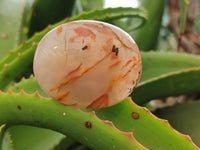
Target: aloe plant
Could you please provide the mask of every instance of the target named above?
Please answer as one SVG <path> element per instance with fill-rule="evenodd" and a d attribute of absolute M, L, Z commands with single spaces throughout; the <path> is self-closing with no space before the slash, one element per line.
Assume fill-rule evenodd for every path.
<path fill-rule="evenodd" d="M 144 50 L 151 49 L 157 42 L 157 38 L 154 33 L 158 34 L 160 29 L 161 20 L 157 23 L 156 31 L 149 32 L 149 36 L 153 38 L 147 42 L 143 42 L 144 38 L 144 33 L 147 32 L 147 25 L 155 19 L 162 17 L 162 13 L 154 13 L 158 11 L 163 11 L 164 6 L 164 2 L 158 1 L 152 2 L 143 0 L 142 3 L 145 8 L 106 8 L 82 13 L 60 21 L 50 26 L 51 22 L 45 22 L 45 25 L 50 24 L 41 31 L 37 32 L 30 38 L 25 41 L 19 40 L 17 45 L 15 40 L 8 39 L 10 44 L 6 43 L 1 48 L 1 57 L 6 56 L 0 60 L 0 149 L 5 150 L 25 150 L 29 149 L 36 150 L 40 149 L 45 150 L 53 149 L 57 150 L 72 149 L 104 149 L 115 150 L 131 149 L 141 150 L 146 149 L 161 150 L 192 150 L 200 149 L 199 136 L 198 113 L 199 101 L 186 102 L 181 105 L 176 105 L 171 108 L 167 107 L 152 113 L 147 109 L 151 104 L 151 100 L 165 98 L 171 96 L 177 96 L 183 94 L 194 94 L 198 95 L 200 92 L 200 84 L 199 80 L 200 72 L 200 56 L 183 53 L 149 52 L 141 52 L 142 66 L 143 66 L 141 79 L 136 87 L 129 97 L 117 104 L 109 107 L 96 109 L 82 109 L 75 106 L 65 106 L 47 95 L 40 87 L 36 79 L 32 73 L 32 66 L 35 50 L 39 42 L 46 33 L 57 26 L 61 24 L 76 20 L 96 20 L 115 23 L 116 27 L 122 23 L 115 20 L 123 18 L 135 18 L 140 19 L 140 23 L 134 31 L 129 31 L 134 39 L 134 32 L 138 43 L 143 43 Z M 23 14 L 30 10 L 24 11 L 25 6 L 30 8 L 30 3 L 24 3 L 17 9 L 21 10 L 21 17 L 28 17 L 29 25 L 31 33 L 37 28 L 34 23 L 39 20 L 31 20 L 31 17 Z M 16 29 L 22 31 L 25 25 L 24 19 L 15 17 L 15 18 L 22 26 L 15 26 Z M 28 38 L 27 33 L 21 31 L 18 35 L 13 33 L 13 38 L 16 37 L 20 39 L 21 36 Z M 76 1 L 75 6 L 72 0 L 68 7 L 76 9 L 82 4 Z M 42 11 L 44 5 L 35 1 L 33 6 Z M 1 0 L 0 7 L 4 4 L 8 0 Z M 75 12 L 73 9 L 66 16 Z M 159 119 L 157 116 L 170 120 Z M 11 10 L 3 12 L 9 14 Z M 4 43 L 5 37 L 0 42 Z M 9 52 L 11 45 L 13 50 Z M 147 7 L 152 5 L 151 10 Z M 8 2 L 15 4 L 11 0 Z M 187 14 L 183 11 L 183 15 Z M 184 26 L 183 22 L 180 26 Z M 50 11 L 50 6 L 47 12 Z"/>

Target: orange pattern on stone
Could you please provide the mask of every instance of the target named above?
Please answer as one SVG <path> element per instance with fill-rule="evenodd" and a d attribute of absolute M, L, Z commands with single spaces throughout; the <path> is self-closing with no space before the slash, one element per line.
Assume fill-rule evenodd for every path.
<path fill-rule="evenodd" d="M 113 64 L 109 66 L 109 69 L 111 69 L 115 67 L 121 63 L 121 61 L 118 61 Z"/>
<path fill-rule="evenodd" d="M 63 29 L 62 26 L 59 26 L 56 31 L 57 36 L 59 36 Z"/>
<path fill-rule="evenodd" d="M 126 61 L 128 62 L 124 65 L 127 67 L 133 60 L 128 60 L 130 61 Z"/>
<path fill-rule="evenodd" d="M 69 91 L 64 94 L 56 97 L 57 100 L 60 101 L 61 101 L 65 98 L 70 94 L 70 91 Z"/>
<path fill-rule="evenodd" d="M 90 30 L 86 28 L 82 27 L 78 27 L 73 30 L 77 33 L 75 34 L 78 34 L 79 37 L 91 37 L 94 41 L 96 38 L 96 34 L 94 33 Z"/>
<path fill-rule="evenodd" d="M 98 98 L 91 103 L 91 104 L 87 106 L 87 108 L 92 109 L 97 108 L 108 107 L 109 105 L 109 98 L 108 94 L 104 94 Z"/>

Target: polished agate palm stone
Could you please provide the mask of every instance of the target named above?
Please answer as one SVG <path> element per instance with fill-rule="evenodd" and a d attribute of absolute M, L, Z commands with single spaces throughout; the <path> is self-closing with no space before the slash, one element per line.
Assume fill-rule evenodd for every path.
<path fill-rule="evenodd" d="M 107 107 L 118 103 L 131 94 L 133 89 L 139 81 L 141 73 L 141 57 L 137 46 L 133 39 L 123 30 L 113 25 L 107 23 L 88 20 L 82 20 L 80 21 L 75 21 L 60 25 L 49 32 L 45 35 L 38 45 L 34 59 L 34 74 L 39 84 L 46 94 L 54 98 L 61 103 L 68 105 L 77 105 L 82 108 L 96 108 Z"/>

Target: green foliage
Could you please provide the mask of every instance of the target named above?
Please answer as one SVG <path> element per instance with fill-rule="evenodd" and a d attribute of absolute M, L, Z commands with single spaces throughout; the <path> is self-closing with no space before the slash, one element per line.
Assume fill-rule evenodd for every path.
<path fill-rule="evenodd" d="M 22 90 L 26 93 L 28 94 L 32 94 L 36 92 L 37 91 L 39 95 L 40 95 L 45 98 L 50 98 L 49 96 L 45 94 L 45 93 L 40 87 L 38 83 L 35 78 L 36 77 L 31 77 L 28 79 L 23 78 L 20 82 L 19 82 L 14 85 L 10 88 L 13 92 L 18 93 Z"/>
<path fill-rule="evenodd" d="M 183 94 L 195 94 L 200 92 L 199 86 L 200 84 L 198 78 L 199 80 L 200 72 L 200 68 L 198 67 L 199 68 L 194 68 L 178 71 L 180 72 L 175 72 L 164 75 L 157 78 L 141 84 L 136 88 L 134 94 L 133 92 L 133 97 L 136 102 L 138 101 L 139 104 L 144 104 L 144 103 L 149 101 L 149 99 L 164 98 L 170 96 L 177 96 Z M 147 91 L 147 95 L 143 95 L 143 94 L 146 90 Z M 192 87 L 191 85 L 192 82 Z"/>
<path fill-rule="evenodd" d="M 1 49 L 0 60 L 0 89 L 6 93 L 0 92 L 0 149 L 5 150 L 17 150 L 38 149 L 46 150 L 53 149 L 58 150 L 71 149 L 99 149 L 122 150 L 127 149 L 180 150 L 178 149 L 186 150 L 199 149 L 195 144 L 199 145 L 199 121 L 198 117 L 200 112 L 198 111 L 199 101 L 190 102 L 165 108 L 160 110 L 155 113 L 156 115 L 169 120 L 173 127 L 166 121 L 158 118 L 145 108 L 134 104 L 147 105 L 152 99 L 185 94 L 200 94 L 200 84 L 199 80 L 200 72 L 200 56 L 172 53 L 148 52 L 141 53 L 143 67 L 141 80 L 131 95 L 133 102 L 129 97 L 120 103 L 110 107 L 92 110 L 86 109 L 80 109 L 74 106 L 64 106 L 44 93 L 38 84 L 34 76 L 27 79 L 20 77 L 29 76 L 32 72 L 32 65 L 34 53 L 38 43 L 45 34 L 58 25 L 71 21 L 84 19 L 91 20 L 98 20 L 112 23 L 123 28 L 131 34 L 141 49 L 147 51 L 153 48 L 156 44 L 160 29 L 164 6 L 165 2 L 158 0 L 153 1 L 141 0 L 140 6 L 146 8 L 111 8 L 96 10 L 92 10 L 97 7 L 102 9 L 103 0 L 98 0 L 99 6 L 95 1 L 90 2 L 86 0 L 52 1 L 43 1 L 35 0 L 32 11 L 29 11 L 33 1 L 23 0 L 14 1 L 12 0 L 0 0 L 1 16 L 0 32 L 10 36 L 6 39 L 0 39 Z M 23 42 L 18 46 L 22 39 L 27 39 L 27 31 L 29 31 L 29 36 L 36 32 L 31 38 Z M 192 139 L 188 136 L 182 134 L 177 131 L 191 135 Z M 185 11 L 182 11 L 182 17 L 185 17 Z M 28 30 L 23 26 L 29 25 Z M 78 14 L 83 11 L 90 11 L 84 13 Z M 69 18 L 62 20 L 60 19 L 71 16 Z M 14 49 L 9 53 L 7 52 L 11 49 Z M 12 19 L 13 21 L 5 22 Z M 72 15 L 79 13 L 73 17 Z M 184 19 L 180 22 L 184 23 Z M 139 27 L 137 30 L 135 26 Z M 53 23 L 57 24 L 49 25 Z"/>
<path fill-rule="evenodd" d="M 98 149 L 128 149 L 145 149 L 137 141 L 133 139 L 132 133 L 126 133 L 116 129 L 111 122 L 107 121 L 101 120 L 96 116 L 94 112 L 85 112 L 73 106 L 69 106 L 67 107 L 52 99 L 46 100 L 36 94 L 32 95 L 27 95 L 23 93 L 16 94 L 10 93 L 5 94 L 1 93 L 0 98 L 1 107 L 0 114 L 0 124 L 5 124 L 15 125 L 19 124 L 30 125 L 38 127 L 51 129 L 59 132 L 69 136 L 76 139 L 82 143 L 87 145 L 91 148 Z M 107 144 L 104 143 L 107 142 Z"/>
<path fill-rule="evenodd" d="M 200 108 L 200 101 L 198 100 L 199 101 L 194 101 L 186 102 L 182 104 L 178 104 L 174 106 L 163 108 L 165 109 L 160 109 L 155 112 L 156 115 L 162 118 L 169 120 L 170 124 L 172 124 L 174 128 L 185 134 L 190 135 L 193 140 L 197 145 L 198 146 L 200 146 L 200 140 L 199 142 L 200 136 L 200 129 L 199 131 L 200 122 L 199 117 L 200 111 L 199 106 Z"/>
<path fill-rule="evenodd" d="M 31 150 L 37 150 L 41 149 L 44 150 L 48 150 L 57 145 L 65 136 L 57 132 L 51 131 L 53 130 L 38 128 L 29 126 L 25 126 L 21 125 L 22 126 L 17 125 L 19 126 L 13 126 L 9 128 L 8 127 L 7 133 L 11 134 L 10 135 L 10 138 L 12 142 L 13 149 L 16 150 L 26 150 L 31 148 Z M 32 139 L 30 141 L 29 137 L 30 138 Z M 29 138 L 27 138 L 28 136 Z M 35 144 L 36 143 L 38 144 Z"/>
<path fill-rule="evenodd" d="M 0 0 L 0 26 L 1 24 L 0 31 L 0 49 L 1 47 L 0 54 L 0 60 L 6 55 L 10 52 L 9 51 L 16 47 L 21 43 L 23 28 L 24 22 L 25 24 L 25 19 L 27 11 L 29 4 L 27 3 L 31 3 L 31 0 Z"/>
<path fill-rule="evenodd" d="M 89 0 L 80 0 L 80 2 L 82 6 L 82 10 L 88 12 L 86 11 L 90 11 L 94 9 L 102 9 L 104 5 L 104 0 L 97 0 L 93 1 Z"/>
<path fill-rule="evenodd" d="M 139 107 L 133 103 L 129 100 L 124 100 L 122 103 L 109 108 L 100 109 L 95 111 L 98 117 L 99 116 L 103 118 L 101 119 L 107 120 L 111 120 L 116 126 L 118 128 L 123 131 L 129 132 L 129 131 L 133 132 L 135 138 L 143 145 L 149 149 L 159 150 L 160 149 L 164 150 L 180 148 L 181 149 L 189 150 L 196 149 L 196 146 L 192 144 L 188 137 L 177 132 L 172 128 L 171 127 L 166 120 L 162 120 L 157 118 L 150 113 L 151 112 L 145 109 L 146 108 Z M 139 115 L 137 119 L 133 117 L 133 113 L 135 113 Z M 148 137 L 148 140 L 145 138 Z M 121 110 L 120 112 L 118 111 Z"/>
<path fill-rule="evenodd" d="M 7 131 L 7 127 L 4 123 L 2 126 L 1 124 L 0 131 L 0 142 L 1 140 L 0 144 L 0 148 L 4 150 L 12 150 L 13 148 L 12 141 L 10 135 L 9 131 L 8 133 Z"/>
<path fill-rule="evenodd" d="M 176 96 L 182 94 L 186 94 L 199 93 L 200 91 L 199 82 L 198 78 L 199 78 L 200 61 L 200 57 L 194 55 L 184 54 L 155 52 L 151 52 L 147 53 L 143 52 L 141 56 L 142 56 L 142 60 L 143 66 L 141 79 L 138 85 L 135 89 L 132 94 L 134 101 L 138 104 L 144 104 L 149 101 L 153 99 L 159 98 L 163 98 L 169 96 Z M 194 86 L 190 86 L 192 82 Z"/>
<path fill-rule="evenodd" d="M 75 1 L 75 0 L 53 0 L 35 0 L 32 10 L 32 16 L 30 21 L 29 34 L 28 32 L 29 37 L 33 35 L 34 32 L 36 32 L 40 31 L 49 25 L 57 22 L 64 19 L 64 18 L 69 17 L 72 15 L 72 11 L 74 7 Z M 64 6 L 66 7 L 63 7 Z"/>
<path fill-rule="evenodd" d="M 44 100 L 36 94 L 32 95 L 27 95 L 23 93 L 16 94 L 10 93 L 2 94 L 0 96 L 0 101 L 2 109 L 0 111 L 0 123 L 13 125 L 18 124 L 30 125 L 44 128 L 48 128 L 62 133 L 71 137 L 85 144 L 91 148 L 98 149 L 103 149 L 107 148 L 112 149 L 145 149 L 138 142 L 142 143 L 147 148 L 159 149 L 162 144 L 162 149 L 166 149 L 179 147 L 182 149 L 196 149 L 194 144 L 190 141 L 188 137 L 179 133 L 172 129 L 166 121 L 162 121 L 154 116 L 147 110 L 134 104 L 130 99 L 126 99 L 121 103 L 111 107 L 97 110 L 91 111 L 87 113 L 73 106 L 69 106 L 67 107 L 52 99 Z M 150 138 L 150 140 L 146 140 L 145 136 Z M 110 120 L 114 123 L 109 122 L 103 120 Z M 132 137 L 133 132 L 136 140 Z M 116 130 L 116 126 L 119 130 Z M 101 118 L 100 120 L 97 116 Z"/>
<path fill-rule="evenodd" d="M 143 26 L 137 30 L 130 33 L 134 38 L 140 50 L 141 49 L 143 51 L 148 51 L 154 49 L 157 41 L 161 25 L 161 22 L 163 14 L 165 1 L 163 0 L 156 0 L 149 2 L 149 0 L 140 0 L 140 6 L 145 8 L 147 10 L 148 14 L 148 19 L 144 25 L 145 26 Z"/>

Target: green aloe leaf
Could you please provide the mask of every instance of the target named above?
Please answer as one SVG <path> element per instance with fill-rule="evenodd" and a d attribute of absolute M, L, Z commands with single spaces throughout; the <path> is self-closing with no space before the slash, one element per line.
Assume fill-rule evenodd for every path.
<path fill-rule="evenodd" d="M 51 149 L 55 147 L 62 141 L 65 136 L 54 131 L 45 129 L 28 126 L 20 125 L 16 126 L 12 126 L 6 130 L 6 134 L 8 134 L 12 142 L 12 146 L 14 150 L 26 150 L 30 148 L 33 150 L 39 150 L 37 149 L 47 150 Z M 22 88 L 26 89 L 26 93 L 32 94 L 33 93 L 38 89 L 43 96 L 48 97 L 40 88 L 37 82 L 32 82 L 33 78 L 32 77 L 28 79 L 30 80 L 26 80 L 24 77 L 20 83 L 12 87 L 14 92 L 16 92 L 16 93 L 22 90 Z M 5 142 L 7 138 L 5 137 L 4 136 L 4 140 Z M 27 138 L 27 137 L 31 137 L 32 138 Z M 4 146 L 6 143 L 4 142 Z"/>
<path fill-rule="evenodd" d="M 79 0 L 81 3 L 83 11 L 90 11 L 96 9 L 102 9 L 104 5 L 105 1 L 103 0 L 97 0 L 93 1 L 87 0 Z"/>
<path fill-rule="evenodd" d="M 75 143 L 77 142 L 70 138 L 69 138 L 57 133 L 57 132 L 51 130 L 41 129 L 43 128 L 38 128 L 27 126 L 18 126 L 17 129 L 14 125 L 13 128 L 11 131 L 9 131 L 10 134 L 15 136 L 11 136 L 12 138 L 13 144 L 14 149 L 19 150 L 26 150 L 32 145 L 31 147 L 36 149 L 41 149 L 42 146 L 43 148 L 43 150 L 48 149 L 49 149 L 49 143 L 51 143 L 51 145 L 52 149 L 59 150 L 67 149 L 68 148 Z M 27 79 L 23 78 L 20 82 L 11 87 L 12 91 L 16 93 L 19 93 L 22 89 L 28 94 L 32 94 L 37 91 L 38 91 L 39 94 L 44 97 L 49 98 L 43 91 L 38 84 L 36 80 L 32 75 L 29 79 Z M 44 140 L 42 140 L 37 138 L 38 136 L 43 138 L 46 137 L 44 142 L 40 142 Z M 30 136 L 34 138 L 35 140 L 25 138 L 28 136 Z M 25 134 L 21 135 L 21 132 Z M 17 132 L 15 131 L 16 129 L 17 131 Z M 34 130 L 34 132 L 31 131 Z M 39 142 L 39 147 L 38 145 Z"/>
<path fill-rule="evenodd" d="M 72 13 L 74 8 L 75 0 L 53 0 L 35 0 L 32 10 L 32 16 L 30 20 L 29 33 L 29 37 L 33 35 L 33 33 L 41 31 L 43 29 L 50 24 L 53 24 L 67 17 L 71 17 Z"/>
<path fill-rule="evenodd" d="M 96 114 L 102 119 L 105 120 L 109 120 L 113 122 L 116 126 L 119 129 L 126 132 L 133 132 L 134 137 L 143 145 L 149 149 L 156 150 L 175 150 L 179 149 L 186 150 L 199 149 L 192 143 L 191 138 L 178 132 L 173 129 L 166 120 L 162 120 L 153 115 L 152 115 L 150 111 L 143 107 L 140 107 L 131 101 L 131 99 L 126 99 L 121 103 L 114 106 L 108 108 L 104 108 L 95 110 Z"/>
<path fill-rule="evenodd" d="M 9 51 L 18 46 L 21 42 L 21 38 L 23 30 L 23 25 L 25 21 L 27 10 L 28 12 L 27 7 L 30 5 L 27 3 L 31 3 L 31 0 L 0 0 L 0 60 L 9 53 Z"/>
<path fill-rule="evenodd" d="M 29 40 L 25 42 L 4 58 L 0 63 L 0 89 L 5 89 L 9 84 L 14 79 L 30 67 L 31 63 L 32 65 L 33 58 L 37 45 L 42 37 L 49 31 L 55 27 L 61 24 L 72 21 L 76 20 L 85 19 L 91 19 L 103 21 L 106 21 L 119 18 L 128 17 L 136 17 L 140 18 L 144 21 L 146 17 L 146 16 L 145 12 L 141 9 L 135 8 L 124 8 L 120 7 L 118 8 L 109 8 L 100 10 L 90 11 L 92 12 L 83 13 L 79 15 L 69 19 L 66 19 L 52 26 L 47 27 L 46 29 L 36 34 Z"/>
<path fill-rule="evenodd" d="M 140 104 L 143 104 L 153 99 L 160 98 L 164 98 L 170 96 L 177 96 L 183 94 L 195 94 L 200 93 L 200 83 L 199 79 L 200 75 L 200 67 L 196 68 L 194 68 L 183 70 L 165 75 L 159 77 L 151 80 L 150 81 L 139 84 L 134 93 L 133 92 L 133 97 L 136 102 Z"/>
<path fill-rule="evenodd" d="M 71 149 L 73 145 L 77 144 L 77 142 L 73 140 L 73 139 L 69 137 L 67 137 L 63 138 L 57 145 L 54 145 L 56 146 L 51 149 L 56 150 L 70 150 L 70 147 Z"/>
<path fill-rule="evenodd" d="M 200 57 L 196 55 L 194 55 L 183 53 L 175 53 L 157 52 L 143 52 L 141 53 L 142 61 L 142 65 L 143 63 L 142 70 L 142 76 L 140 80 L 140 83 L 145 82 L 152 79 L 162 75 L 174 72 L 179 71 L 183 69 L 187 69 L 195 67 L 200 67 Z"/>
<path fill-rule="evenodd" d="M 18 93 L 22 90 L 28 94 L 32 94 L 36 92 L 37 91 L 40 96 L 41 94 L 41 96 L 46 98 L 50 98 L 41 88 L 36 80 L 37 79 L 33 76 L 32 76 L 28 79 L 22 78 L 22 80 L 18 83 L 15 84 L 11 87 L 10 88 L 13 92 Z"/>
<path fill-rule="evenodd" d="M 27 150 L 31 148 L 31 150 L 47 150 L 51 149 L 57 145 L 65 136 L 57 132 L 51 130 L 45 129 L 29 126 L 17 125 L 19 126 L 11 126 L 11 127 L 7 129 L 6 133 L 9 133 L 12 141 L 13 149 L 16 150 Z"/>
<path fill-rule="evenodd" d="M 132 131 L 136 139 L 142 144 L 146 147 L 151 149 L 155 149 L 156 146 L 151 143 L 158 143 L 163 146 L 162 140 L 165 144 L 166 139 L 171 139 L 176 138 L 166 133 L 170 132 L 168 130 L 164 131 L 164 129 L 170 128 L 169 126 L 165 125 L 165 127 L 157 127 L 159 123 L 162 124 L 166 124 L 161 121 L 159 121 L 154 117 L 150 116 L 153 118 L 149 119 L 149 118 L 146 120 L 142 119 L 142 121 L 140 122 L 131 118 L 131 111 L 134 111 L 136 106 L 138 107 L 137 105 L 133 104 L 129 101 L 127 101 L 109 108 L 99 109 L 95 110 L 97 116 L 104 120 L 109 120 L 113 122 L 116 126 L 120 130 L 128 132 L 128 131 Z M 24 87 L 25 91 L 31 94 L 32 93 L 38 88 L 38 92 L 41 94 L 39 95 L 45 96 L 42 91 L 38 86 L 39 86 L 35 78 L 31 77 L 33 78 L 23 80 L 11 88 L 16 92 L 18 92 Z M 156 140 L 156 134 L 160 134 L 158 133 L 163 132 L 163 137 L 158 136 Z M 139 114 L 144 114 L 144 112 L 148 115 L 149 111 L 148 113 L 144 111 L 145 109 L 143 109 Z M 141 137 L 148 137 L 148 139 L 152 139 L 152 141 L 146 140 Z M 34 90 L 29 87 L 32 85 L 32 87 L 35 87 Z M 151 119 L 155 120 L 151 122 L 150 121 Z M 127 114 L 129 114 L 129 117 L 127 117 Z M 161 142 L 155 142 L 157 140 Z M 169 147 L 167 148 L 171 149 L 173 148 Z M 141 118 L 146 118 L 147 117 L 143 117 Z M 177 135 L 180 136 L 180 135 L 176 133 Z M 152 129 L 148 128 L 152 127 Z M 186 55 L 182 56 L 185 57 L 185 56 Z"/>
<path fill-rule="evenodd" d="M 64 146 L 65 148 L 70 146 L 75 141 L 68 138 L 65 138 L 65 136 L 54 131 L 45 129 L 28 126 L 23 125 L 19 125 L 17 126 L 13 126 L 8 129 L 8 131 L 11 136 L 12 141 L 14 150 L 26 150 L 30 148 L 30 146 L 32 150 L 39 150 L 37 149 L 47 150 L 52 149 L 58 147 L 56 146 L 60 147 L 60 141 L 61 143 L 63 139 L 68 139 L 63 141 L 65 141 L 65 145 Z M 12 91 L 17 93 L 24 89 L 25 92 L 29 94 L 33 94 L 34 92 L 38 90 L 39 94 L 43 96 L 44 97 L 48 98 L 48 96 L 43 92 L 35 79 L 35 78 L 32 77 L 28 79 L 28 80 L 24 78 L 17 84 L 12 87 Z M 27 138 L 27 137 L 31 137 L 32 138 Z M 68 146 L 67 144 L 68 142 Z"/>
<path fill-rule="evenodd" d="M 169 126 L 168 122 L 159 119 L 154 116 L 147 110 L 134 104 L 131 99 L 127 99 L 116 105 L 106 108 L 94 110 L 97 116 L 92 112 L 85 112 L 86 110 L 82 111 L 73 106 L 64 106 L 56 101 L 51 99 L 45 100 L 35 95 L 28 95 L 21 93 L 15 95 L 11 92 L 6 94 L 2 93 L 0 95 L 0 105 L 2 109 L 0 111 L 0 123 L 6 123 L 11 125 L 16 124 L 23 124 L 36 126 L 51 129 L 67 135 L 94 149 L 116 149 L 120 150 L 127 149 L 146 149 L 137 142 L 139 142 L 149 149 L 161 149 L 166 150 L 170 149 L 175 150 L 178 148 L 185 150 L 199 149 L 197 148 L 188 136 L 179 133 Z M 130 132 L 132 132 L 135 138 L 132 137 Z"/>
<path fill-rule="evenodd" d="M 10 134 L 11 133 L 7 132 L 7 127 L 8 129 L 7 125 L 4 124 L 0 126 L 0 149 L 3 150 L 13 150 L 13 145 L 12 140 L 10 136 Z"/>
<path fill-rule="evenodd" d="M 183 133 L 186 134 L 190 135 L 195 143 L 198 145 L 196 146 L 200 146 L 200 140 L 199 142 L 200 136 L 200 122 L 199 117 L 200 111 L 199 106 L 200 108 L 200 102 L 199 100 L 197 101 L 192 101 L 186 102 L 182 104 L 177 104 L 173 106 L 164 108 L 165 109 L 160 109 L 155 112 L 156 115 L 162 118 L 167 119 L 168 119 L 171 124 L 172 124 L 174 128 Z"/>
<path fill-rule="evenodd" d="M 162 19 L 164 8 L 165 1 L 163 0 L 152 0 L 154 1 L 146 0 L 140 0 L 140 7 L 144 7 L 147 10 L 148 14 L 148 18 L 144 25 L 140 28 L 130 33 L 134 38 L 140 50 L 147 51 L 154 49 L 157 43 L 156 44 L 158 37 L 159 33 Z"/>
<path fill-rule="evenodd" d="M 15 125 L 19 124 L 26 125 L 30 125 L 54 130 L 69 136 L 86 145 L 93 149 L 115 149 L 119 150 L 126 149 L 136 149 L 140 150 L 147 149 L 136 141 L 133 136 L 131 132 L 123 132 L 119 130 L 109 121 L 105 121 L 100 119 L 96 116 L 94 111 L 90 112 L 85 112 L 81 110 L 74 106 L 65 106 L 56 101 L 52 99 L 44 99 L 36 93 L 33 95 L 28 95 L 22 92 L 18 94 L 14 94 L 11 92 L 7 93 L 0 93 L 0 124 L 4 124 Z"/>
<path fill-rule="evenodd" d="M 200 71 L 199 69 L 200 65 L 200 57 L 192 55 L 176 53 L 168 53 L 150 52 L 147 53 L 142 53 L 142 61 L 143 67 L 141 80 L 131 95 L 133 99 L 137 104 L 142 105 L 148 102 L 153 99 L 158 98 L 163 98 L 169 96 L 176 96 L 181 94 L 185 94 L 200 93 L 200 85 L 199 81 Z M 192 82 L 192 87 L 191 85 Z"/>

